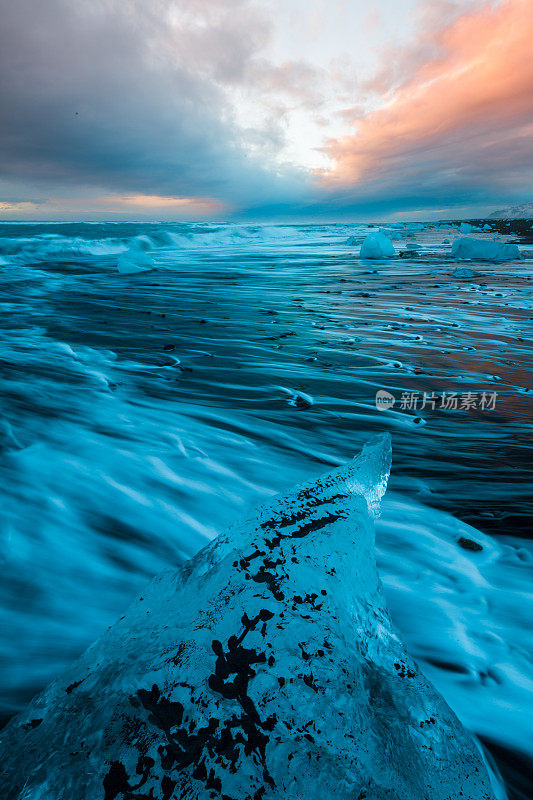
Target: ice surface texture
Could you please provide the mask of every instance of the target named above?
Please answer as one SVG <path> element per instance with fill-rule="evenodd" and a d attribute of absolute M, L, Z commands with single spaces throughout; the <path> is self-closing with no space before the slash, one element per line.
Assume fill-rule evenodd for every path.
<path fill-rule="evenodd" d="M 180 570 L 157 577 L 130 610 L 86 652 L 64 677 L 50 686 L 1 732 L 0 747 L 3 769 L 0 786 L 2 800 L 170 800 L 174 798 L 242 800 L 330 800 L 413 800 L 493 798 L 489 779 L 475 743 L 405 651 L 385 611 L 375 564 L 373 522 L 386 487 L 390 463 L 390 444 L 387 436 L 368 444 L 353 462 L 278 498 L 210 544 Z"/>
<path fill-rule="evenodd" d="M 367 259 L 382 259 L 396 256 L 395 250 L 391 240 L 384 232 L 380 231 L 378 232 L 369 234 L 364 240 L 360 252 L 360 257 Z"/>
<path fill-rule="evenodd" d="M 117 266 L 119 273 L 128 274 L 147 271 L 153 269 L 154 265 L 153 259 L 151 255 L 141 250 L 130 249 L 119 256 Z"/>
<path fill-rule="evenodd" d="M 463 233 L 467 233 L 478 232 L 481 230 L 479 227 L 466 222 L 462 222 L 459 227 L 460 232 Z"/>
<path fill-rule="evenodd" d="M 453 241 L 451 251 L 452 256 L 464 259 L 495 261 L 501 261 L 517 259 L 521 257 L 520 250 L 516 244 L 503 243 L 498 241 L 462 237 Z"/>

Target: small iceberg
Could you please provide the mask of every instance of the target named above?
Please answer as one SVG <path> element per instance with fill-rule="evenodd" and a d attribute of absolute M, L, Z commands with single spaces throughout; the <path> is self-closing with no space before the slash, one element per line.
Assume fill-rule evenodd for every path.
<path fill-rule="evenodd" d="M 516 244 L 511 244 L 490 240 L 477 239 L 466 237 L 462 237 L 453 241 L 451 251 L 452 256 L 462 259 L 494 261 L 503 261 L 517 259 L 521 257 L 520 250 Z"/>
<path fill-rule="evenodd" d="M 119 272 L 123 274 L 132 274 L 152 270 L 154 267 L 153 257 L 146 251 L 139 249 L 130 249 L 119 256 L 117 267 Z"/>
<path fill-rule="evenodd" d="M 410 236 L 410 232 L 405 228 L 400 229 L 398 226 L 390 226 L 387 228 L 381 228 L 379 232 L 387 237 L 393 241 L 396 240 L 407 238 Z"/>
<path fill-rule="evenodd" d="M 390 238 L 384 232 L 380 231 L 369 234 L 364 240 L 360 252 L 360 258 L 367 259 L 382 259 L 394 257 L 396 254 L 394 246 Z"/>
<path fill-rule="evenodd" d="M 413 800 L 494 800 L 489 774 L 475 742 L 406 651 L 386 611 L 375 562 L 374 525 L 390 470 L 390 439 L 384 435 L 366 445 L 355 461 L 278 497 L 214 540 L 179 570 L 170 570 L 154 580 L 126 613 L 60 678 L 47 688 L 0 732 L 0 797 L 12 800 L 145 800 L 232 798 L 236 800 L 408 799 Z"/>
<path fill-rule="evenodd" d="M 466 222 L 462 222 L 459 227 L 460 232 L 463 233 L 467 233 L 478 232 L 482 229 L 476 226 Z"/>
<path fill-rule="evenodd" d="M 452 273 L 454 277 L 459 278 L 471 278 L 476 277 L 481 275 L 482 273 L 472 269 L 465 267 L 457 267 Z"/>

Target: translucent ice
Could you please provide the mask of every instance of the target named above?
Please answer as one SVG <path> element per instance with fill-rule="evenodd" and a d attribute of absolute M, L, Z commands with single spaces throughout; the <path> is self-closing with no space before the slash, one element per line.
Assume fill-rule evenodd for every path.
<path fill-rule="evenodd" d="M 407 238 L 410 236 L 409 230 L 405 228 L 400 228 L 398 225 L 394 226 L 392 225 L 387 228 L 381 228 L 379 232 L 384 235 L 391 240 L 397 240 Z"/>
<path fill-rule="evenodd" d="M 462 222 L 459 227 L 460 232 L 463 233 L 469 233 L 476 232 L 480 231 L 480 228 L 476 226 L 466 222 Z"/>
<path fill-rule="evenodd" d="M 511 244 L 490 240 L 476 239 L 467 237 L 463 237 L 453 241 L 451 251 L 452 256 L 463 259 L 495 261 L 502 261 L 516 259 L 520 258 L 520 250 L 516 244 Z"/>
<path fill-rule="evenodd" d="M 143 250 L 139 249 L 130 249 L 119 256 L 117 267 L 119 272 L 125 274 L 129 274 L 146 271 L 154 268 L 153 259 L 151 255 Z"/>
<path fill-rule="evenodd" d="M 457 267 L 452 273 L 454 277 L 461 278 L 467 278 L 476 277 L 482 274 L 477 271 L 466 267 Z"/>
<path fill-rule="evenodd" d="M 123 617 L 96 642 L 62 678 L 51 685 L 0 733 L 0 751 L 3 768 L 0 797 L 12 800 L 158 800 L 228 798 L 235 800 L 358 800 L 436 800 L 493 798 L 489 777 L 475 743 L 406 652 L 386 613 L 375 564 L 373 522 L 386 487 L 390 463 L 390 444 L 386 436 L 367 444 L 355 461 L 278 498 L 210 544 L 180 570 L 157 577 Z"/>
<path fill-rule="evenodd" d="M 396 256 L 393 243 L 387 235 L 380 231 L 378 232 L 369 234 L 364 240 L 360 252 L 360 257 L 367 259 L 382 259 Z"/>

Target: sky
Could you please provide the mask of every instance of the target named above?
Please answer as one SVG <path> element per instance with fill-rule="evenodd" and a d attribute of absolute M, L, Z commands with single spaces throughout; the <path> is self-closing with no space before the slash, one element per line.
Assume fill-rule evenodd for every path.
<path fill-rule="evenodd" d="M 533 199 L 533 0 L 299 0 L 0 0 L 0 220 L 36 219 L 337 220 L 468 218 Z"/>

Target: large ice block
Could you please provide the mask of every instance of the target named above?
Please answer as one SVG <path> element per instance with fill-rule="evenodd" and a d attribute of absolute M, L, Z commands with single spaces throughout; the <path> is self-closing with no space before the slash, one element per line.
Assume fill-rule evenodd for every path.
<path fill-rule="evenodd" d="M 209 800 L 334 800 L 488 800 L 493 797 L 488 775 L 474 741 L 404 649 L 385 608 L 375 564 L 373 520 L 386 487 L 390 463 L 390 442 L 386 436 L 367 444 L 353 462 L 274 500 L 207 546 L 181 569 L 158 576 L 127 612 L 62 677 L 51 685 L 0 733 L 2 800 Z"/>

